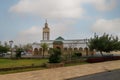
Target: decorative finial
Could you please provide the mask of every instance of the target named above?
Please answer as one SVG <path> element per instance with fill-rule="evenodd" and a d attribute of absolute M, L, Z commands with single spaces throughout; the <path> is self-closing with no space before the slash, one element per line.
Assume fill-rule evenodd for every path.
<path fill-rule="evenodd" d="M 46 21 L 45 24 L 45 28 L 49 28 L 48 27 L 47 19 L 44 21 Z"/>

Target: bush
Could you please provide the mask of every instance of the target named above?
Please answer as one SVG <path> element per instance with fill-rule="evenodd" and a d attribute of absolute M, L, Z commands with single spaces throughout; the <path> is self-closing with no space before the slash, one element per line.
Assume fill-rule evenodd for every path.
<path fill-rule="evenodd" d="M 82 53 L 74 53 L 77 57 L 81 57 L 82 55 Z"/>
<path fill-rule="evenodd" d="M 61 56 L 61 51 L 58 49 L 52 49 L 50 52 L 49 63 L 60 63 L 62 61 Z"/>
<path fill-rule="evenodd" d="M 106 61 L 119 60 L 120 60 L 120 56 L 107 56 L 103 57 L 92 57 L 87 59 L 86 61 L 90 63 L 93 63 Z"/>
<path fill-rule="evenodd" d="M 21 58 L 21 52 L 23 52 L 23 50 L 21 49 L 17 49 L 16 52 L 16 56 L 17 60 L 19 58 Z"/>
<path fill-rule="evenodd" d="M 86 60 L 88 63 L 92 63 L 101 62 L 105 61 L 103 57 L 92 57 L 94 58 L 89 58 Z"/>
<path fill-rule="evenodd" d="M 74 54 L 70 57 L 73 59 L 77 59 L 81 57 L 82 55 L 82 53 L 72 53 Z"/>

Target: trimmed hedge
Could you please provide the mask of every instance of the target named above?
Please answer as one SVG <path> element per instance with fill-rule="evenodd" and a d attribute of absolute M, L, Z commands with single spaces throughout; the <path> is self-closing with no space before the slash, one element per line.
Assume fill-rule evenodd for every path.
<path fill-rule="evenodd" d="M 119 60 L 120 60 L 120 56 L 108 56 L 110 57 L 107 56 L 105 57 L 92 57 L 87 59 L 86 61 L 90 63 L 102 62 L 106 61 Z"/>

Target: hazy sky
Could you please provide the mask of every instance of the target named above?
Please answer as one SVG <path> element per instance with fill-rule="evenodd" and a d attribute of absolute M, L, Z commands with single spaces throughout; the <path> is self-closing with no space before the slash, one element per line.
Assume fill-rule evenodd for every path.
<path fill-rule="evenodd" d="M 15 44 L 18 43 L 18 44 L 23 43 L 27 43 L 40 42 L 40 41 L 42 38 L 42 28 L 44 27 L 45 19 L 47 19 L 49 26 L 51 30 L 50 38 L 53 40 L 59 36 L 61 36 L 66 39 L 80 39 L 93 37 L 93 36 L 95 32 L 100 35 L 101 34 L 102 34 L 105 32 L 110 34 L 117 35 L 120 37 L 120 0 L 0 0 L 0 41 L 6 41 L 13 40 Z"/>

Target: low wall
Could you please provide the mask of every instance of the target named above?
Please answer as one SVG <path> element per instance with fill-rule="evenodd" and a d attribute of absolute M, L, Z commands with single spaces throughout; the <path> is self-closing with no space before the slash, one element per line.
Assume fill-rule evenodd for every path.
<path fill-rule="evenodd" d="M 52 68 L 63 67 L 64 65 L 64 63 L 46 63 L 46 67 L 48 68 Z"/>

